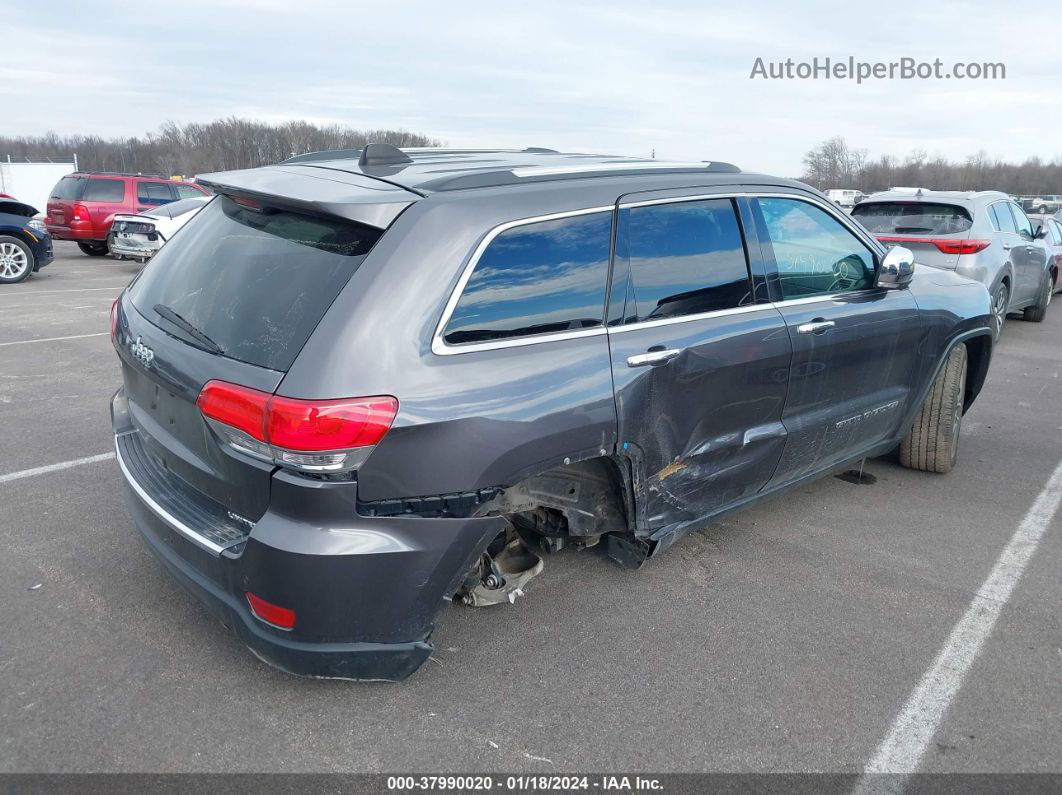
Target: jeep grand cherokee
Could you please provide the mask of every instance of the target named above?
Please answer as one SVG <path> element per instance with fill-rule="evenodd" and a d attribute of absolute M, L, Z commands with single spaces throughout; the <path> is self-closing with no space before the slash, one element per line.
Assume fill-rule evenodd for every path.
<path fill-rule="evenodd" d="M 510 602 L 542 568 L 541 551 L 597 545 L 623 565 L 636 566 L 714 518 L 862 458 L 898 449 L 905 465 L 941 473 L 954 466 L 961 420 L 984 382 L 992 349 L 989 296 L 984 286 L 943 270 L 914 271 L 909 250 L 885 248 L 819 193 L 795 181 L 747 173 L 725 163 L 672 163 L 531 149 L 522 151 L 401 150 L 373 143 L 363 150 L 304 155 L 271 167 L 209 175 L 200 180 L 218 194 L 137 277 L 112 308 L 112 334 L 125 382 L 112 402 L 113 430 L 130 512 L 151 549 L 171 573 L 215 611 L 259 657 L 289 672 L 322 677 L 400 680 L 425 661 L 437 616 L 454 597 L 472 606 Z"/>

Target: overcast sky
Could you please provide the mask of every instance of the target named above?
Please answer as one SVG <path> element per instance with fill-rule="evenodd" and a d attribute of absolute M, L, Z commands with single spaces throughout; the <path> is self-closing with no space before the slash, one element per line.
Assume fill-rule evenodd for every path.
<path fill-rule="evenodd" d="M 663 2 L 401 3 L 317 2 L 313 0 L 172 0 L 150 3 L 61 3 L 37 14 L 20 2 L 0 0 L 4 31 L 0 57 L 0 134 L 144 134 L 166 121 L 204 121 L 233 114 L 267 120 L 302 119 L 360 127 L 399 127 L 441 138 L 450 146 L 545 146 L 559 149 L 689 159 L 729 160 L 749 170 L 797 176 L 805 150 L 837 133 L 874 156 L 920 149 L 958 159 L 979 150 L 1009 159 L 1062 156 L 1062 21 L 1047 3 L 900 2 L 876 3 L 753 2 L 724 4 Z M 815 56 L 880 62 L 901 59 L 1005 63 L 1006 80 L 888 80 L 863 83 L 834 80 L 749 80 L 754 61 L 809 60 Z"/>

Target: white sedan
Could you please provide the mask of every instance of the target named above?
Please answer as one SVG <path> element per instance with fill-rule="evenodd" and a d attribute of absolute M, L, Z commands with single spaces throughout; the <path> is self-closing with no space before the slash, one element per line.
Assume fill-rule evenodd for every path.
<path fill-rule="evenodd" d="M 113 257 L 120 259 L 130 258 L 144 262 L 151 257 L 212 198 L 205 197 L 183 199 L 164 204 L 138 214 L 119 214 L 115 215 L 108 238 L 108 246 Z"/>

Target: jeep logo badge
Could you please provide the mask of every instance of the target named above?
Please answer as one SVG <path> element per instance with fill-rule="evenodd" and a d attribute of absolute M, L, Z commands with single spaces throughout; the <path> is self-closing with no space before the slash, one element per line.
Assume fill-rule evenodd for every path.
<path fill-rule="evenodd" d="M 135 341 L 129 343 L 129 348 L 131 355 L 146 367 L 150 367 L 154 357 L 154 351 L 142 343 L 142 337 L 138 336 Z"/>

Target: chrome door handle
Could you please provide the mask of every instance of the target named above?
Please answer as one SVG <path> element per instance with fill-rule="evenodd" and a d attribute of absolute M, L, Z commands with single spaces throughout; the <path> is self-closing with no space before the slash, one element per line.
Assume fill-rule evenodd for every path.
<path fill-rule="evenodd" d="M 797 332 L 801 334 L 819 334 L 824 333 L 835 326 L 835 321 L 823 320 L 825 321 L 815 321 L 802 324 L 797 327 Z"/>
<path fill-rule="evenodd" d="M 667 349 L 651 351 L 642 354 L 634 355 L 627 358 L 627 363 L 629 367 L 654 366 L 665 364 L 679 355 L 683 351 L 680 349 Z"/>

